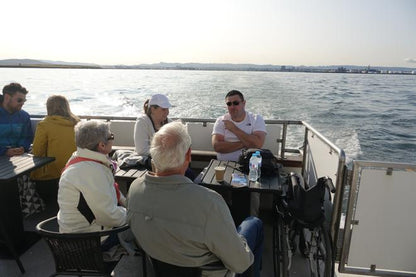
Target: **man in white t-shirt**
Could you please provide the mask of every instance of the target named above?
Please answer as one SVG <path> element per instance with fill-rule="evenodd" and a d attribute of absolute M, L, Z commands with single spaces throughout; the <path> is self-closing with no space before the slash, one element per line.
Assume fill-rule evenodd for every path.
<path fill-rule="evenodd" d="M 245 111 L 245 106 L 246 102 L 242 93 L 236 90 L 232 90 L 225 96 L 225 102 L 228 109 L 228 113 L 218 118 L 217 119 L 214 125 L 212 135 L 212 144 L 214 149 L 217 153 L 218 160 L 223 160 L 238 161 L 242 149 L 247 148 L 262 148 L 267 133 L 266 130 L 265 123 L 261 115 L 257 115 Z"/>

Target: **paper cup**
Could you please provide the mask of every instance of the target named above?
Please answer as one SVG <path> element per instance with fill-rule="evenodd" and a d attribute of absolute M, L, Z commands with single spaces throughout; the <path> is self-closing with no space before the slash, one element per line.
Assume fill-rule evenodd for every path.
<path fill-rule="evenodd" d="M 216 180 L 219 182 L 224 180 L 225 167 L 222 166 L 218 166 L 214 168 L 215 170 L 215 172 Z"/>

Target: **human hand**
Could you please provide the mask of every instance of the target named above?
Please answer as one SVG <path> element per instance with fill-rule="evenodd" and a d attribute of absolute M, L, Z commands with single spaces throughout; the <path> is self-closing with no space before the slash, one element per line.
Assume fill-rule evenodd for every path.
<path fill-rule="evenodd" d="M 16 148 L 8 148 L 6 152 L 6 155 L 9 157 L 20 155 L 22 155 L 24 153 L 24 149 L 23 147 L 20 147 Z"/>
<path fill-rule="evenodd" d="M 233 132 L 233 131 L 236 127 L 234 123 L 232 121 L 228 120 L 223 120 L 224 126 L 227 129 L 232 132 Z"/>

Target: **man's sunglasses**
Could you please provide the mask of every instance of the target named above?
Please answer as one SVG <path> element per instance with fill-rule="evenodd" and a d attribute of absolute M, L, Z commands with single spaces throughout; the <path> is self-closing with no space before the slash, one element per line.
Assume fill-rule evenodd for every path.
<path fill-rule="evenodd" d="M 235 105 L 233 106 L 237 106 L 242 102 L 240 101 L 233 101 L 231 102 L 226 102 L 226 105 L 228 106 Z"/>
<path fill-rule="evenodd" d="M 109 137 L 108 136 L 107 140 L 114 140 L 115 138 L 113 133 L 111 133 Z"/>
<path fill-rule="evenodd" d="M 17 103 L 22 103 L 26 102 L 26 99 L 20 98 L 18 98 L 17 101 Z"/>

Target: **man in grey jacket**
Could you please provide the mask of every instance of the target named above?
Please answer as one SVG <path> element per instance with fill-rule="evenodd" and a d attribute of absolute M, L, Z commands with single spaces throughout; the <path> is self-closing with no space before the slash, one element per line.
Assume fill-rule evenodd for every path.
<path fill-rule="evenodd" d="M 258 218 L 249 217 L 236 229 L 228 207 L 222 197 L 217 193 L 209 189 L 195 184 L 184 175 L 191 159 L 191 139 L 187 131 L 186 126 L 179 122 L 173 122 L 163 126 L 152 139 L 150 151 L 155 168 L 155 173 L 148 172 L 144 177 L 134 181 L 130 187 L 128 199 L 128 221 L 137 241 L 150 256 L 163 262 L 180 266 L 197 267 L 220 260 L 229 271 L 240 273 L 245 272 L 252 263 L 255 276 L 260 276 L 260 267 L 263 243 L 263 228 L 262 223 Z M 226 272 L 204 272 L 205 276 L 224 276 Z"/>

